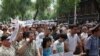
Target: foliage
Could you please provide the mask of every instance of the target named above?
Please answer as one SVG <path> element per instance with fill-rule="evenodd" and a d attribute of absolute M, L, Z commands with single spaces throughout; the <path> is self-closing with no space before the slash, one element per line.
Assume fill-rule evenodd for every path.
<path fill-rule="evenodd" d="M 27 11 L 31 5 L 31 0 L 20 0 L 18 3 L 18 8 L 17 6 L 19 14 L 20 15 L 22 19 L 24 19 Z"/>
<path fill-rule="evenodd" d="M 21 18 L 19 19 L 25 20 L 23 19 L 29 18 L 33 17 L 32 16 L 30 12 L 27 11 L 32 11 L 34 17 L 32 18 L 39 19 L 47 19 L 56 18 L 58 16 L 63 14 L 64 15 L 65 15 L 74 9 L 74 4 L 75 6 L 74 2 L 75 4 L 75 0 L 56 0 L 58 1 L 54 3 L 55 4 L 57 5 L 55 5 L 53 10 L 50 10 L 50 5 L 53 4 L 54 1 L 55 0 L 36 0 L 36 2 L 34 3 L 31 2 L 31 0 L 2 0 L 2 6 L 1 4 L 2 11 L 0 12 L 1 16 L 0 15 L 1 20 L 6 20 L 6 21 L 11 19 L 9 18 L 16 18 L 17 16 Z M 76 0 L 76 1 L 78 5 L 79 0 Z M 35 14 L 33 13 L 36 12 Z"/>
<path fill-rule="evenodd" d="M 78 4 L 79 0 L 59 0 L 57 2 L 57 8 L 56 6 L 57 12 L 57 13 L 58 16 L 62 15 L 66 15 L 67 14 L 74 9 L 75 1 L 76 1 L 76 4 Z"/>
<path fill-rule="evenodd" d="M 1 8 L 2 6 L 1 17 L 1 18 L 6 20 L 6 19 L 10 17 L 14 18 L 17 13 L 17 4 L 15 0 L 3 0 L 2 3 Z"/>
<path fill-rule="evenodd" d="M 35 7 L 38 12 L 37 17 L 40 19 L 45 19 L 45 11 L 50 5 L 51 4 L 51 0 L 36 0 L 36 6 Z"/>
<path fill-rule="evenodd" d="M 13 18 L 13 19 L 17 17 L 15 16 L 18 16 L 22 18 L 20 19 L 24 19 L 26 13 L 28 9 L 31 4 L 31 0 L 2 0 L 2 6 L 1 4 L 2 10 L 0 13 L 1 13 L 1 20 L 7 20 L 11 18 Z"/>

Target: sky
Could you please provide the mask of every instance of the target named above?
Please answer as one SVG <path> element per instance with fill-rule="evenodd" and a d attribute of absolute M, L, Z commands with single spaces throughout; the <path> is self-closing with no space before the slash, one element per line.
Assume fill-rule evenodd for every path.
<path fill-rule="evenodd" d="M 32 2 L 36 2 L 36 0 L 31 0 Z"/>
<path fill-rule="evenodd" d="M 0 1 L 0 6 L 2 4 L 1 0 Z"/>

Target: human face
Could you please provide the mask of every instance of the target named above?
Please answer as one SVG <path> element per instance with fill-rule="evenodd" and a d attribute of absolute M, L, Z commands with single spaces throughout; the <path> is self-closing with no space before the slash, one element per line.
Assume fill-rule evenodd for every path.
<path fill-rule="evenodd" d="M 31 28 L 31 29 L 34 33 L 36 30 L 35 28 Z"/>
<path fill-rule="evenodd" d="M 73 27 L 71 30 L 71 32 L 72 34 L 76 34 L 78 31 L 78 27 Z"/>
<path fill-rule="evenodd" d="M 87 33 L 89 31 L 87 30 L 89 29 L 85 28 L 84 27 L 83 32 Z"/>
<path fill-rule="evenodd" d="M 35 38 L 35 34 L 34 33 L 30 33 L 29 37 L 33 38 L 34 40 Z"/>
<path fill-rule="evenodd" d="M 59 41 L 62 42 L 65 40 L 63 38 L 59 38 Z"/>
<path fill-rule="evenodd" d="M 48 47 L 50 47 L 52 43 L 51 41 L 48 41 L 47 44 Z"/>
<path fill-rule="evenodd" d="M 45 30 L 45 36 L 48 36 L 50 34 L 50 30 Z"/>
<path fill-rule="evenodd" d="M 6 40 L 4 40 L 2 41 L 2 45 L 6 47 L 10 47 L 11 44 L 7 38 Z"/>

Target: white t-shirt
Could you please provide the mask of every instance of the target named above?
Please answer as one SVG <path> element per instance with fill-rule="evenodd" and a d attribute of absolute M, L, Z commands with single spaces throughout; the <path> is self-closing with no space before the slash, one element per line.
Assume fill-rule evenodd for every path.
<path fill-rule="evenodd" d="M 64 42 L 59 42 L 59 40 L 56 40 L 53 45 L 53 50 L 54 50 L 58 51 L 56 52 L 60 54 L 59 55 L 63 54 L 64 52 Z"/>
<path fill-rule="evenodd" d="M 68 46 L 69 52 L 70 52 L 74 53 L 78 42 L 80 42 L 79 36 L 77 34 L 73 34 L 75 35 L 73 36 L 72 37 L 70 33 L 67 34 L 68 38 Z"/>
<path fill-rule="evenodd" d="M 82 32 L 81 35 L 81 39 L 85 40 L 84 41 L 84 44 L 86 44 L 88 36 L 88 33 L 86 33 Z"/>
<path fill-rule="evenodd" d="M 83 32 L 81 34 L 81 38 L 84 39 L 86 39 L 88 36 L 88 34 Z"/>

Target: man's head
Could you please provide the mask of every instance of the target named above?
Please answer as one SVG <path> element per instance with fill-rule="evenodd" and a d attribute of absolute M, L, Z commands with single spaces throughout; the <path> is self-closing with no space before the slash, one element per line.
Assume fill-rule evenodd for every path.
<path fill-rule="evenodd" d="M 39 32 L 39 33 L 43 31 L 43 28 L 39 27 L 38 26 L 36 30 Z"/>
<path fill-rule="evenodd" d="M 10 47 L 11 43 L 9 41 L 8 36 L 5 35 L 1 37 L 1 41 L 3 46 L 8 47 Z"/>
<path fill-rule="evenodd" d="M 8 29 L 7 28 L 3 28 L 3 31 L 6 32 L 7 32 Z"/>
<path fill-rule="evenodd" d="M 46 34 L 44 35 L 48 37 L 50 34 L 51 33 L 49 29 L 45 29 L 44 33 Z"/>
<path fill-rule="evenodd" d="M 29 37 L 30 32 L 23 32 L 23 38 L 25 38 L 25 39 Z"/>
<path fill-rule="evenodd" d="M 78 26 L 76 25 L 72 25 L 69 27 L 71 30 L 71 34 L 76 34 L 78 31 Z"/>
<path fill-rule="evenodd" d="M 97 25 L 91 29 L 92 34 L 96 35 L 96 36 L 100 37 L 100 25 Z"/>
<path fill-rule="evenodd" d="M 24 32 L 23 34 L 23 38 L 26 38 L 24 39 L 29 38 L 34 38 L 35 40 L 35 33 L 33 32 Z"/>
<path fill-rule="evenodd" d="M 67 39 L 67 35 L 65 34 L 59 34 L 58 37 L 60 42 L 62 42 L 66 40 Z"/>

